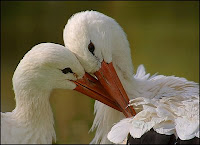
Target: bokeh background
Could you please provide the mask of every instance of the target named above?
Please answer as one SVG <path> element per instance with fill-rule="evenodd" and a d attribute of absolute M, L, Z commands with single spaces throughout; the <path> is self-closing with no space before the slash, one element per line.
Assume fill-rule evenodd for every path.
<path fill-rule="evenodd" d="M 33 46 L 42 42 L 52 42 L 64 45 L 62 34 L 64 27 L 70 17 L 75 13 L 86 10 L 96 10 L 105 14 L 113 18 L 122 26 L 128 37 L 130 43 L 132 56 L 134 66 L 135 70 L 139 64 L 144 64 L 146 71 L 152 74 L 157 73 L 167 75 L 173 75 L 186 78 L 192 81 L 199 82 L 199 1 L 181 1 L 183 2 L 163 1 L 130 1 L 126 2 L 114 1 L 90 1 L 92 2 L 84 1 L 63 1 L 57 2 L 53 1 L 17 2 L 10 2 L 1 2 L 1 111 L 4 112 L 13 110 L 15 106 L 14 95 L 12 88 L 12 77 L 17 65 L 27 51 L 31 49 Z M 88 133 L 94 119 L 93 110 L 94 100 L 74 91 L 66 90 L 54 90 L 50 98 L 50 102 L 53 109 L 55 121 L 55 127 L 57 135 L 57 143 L 89 143 L 94 136 L 94 133 Z"/>

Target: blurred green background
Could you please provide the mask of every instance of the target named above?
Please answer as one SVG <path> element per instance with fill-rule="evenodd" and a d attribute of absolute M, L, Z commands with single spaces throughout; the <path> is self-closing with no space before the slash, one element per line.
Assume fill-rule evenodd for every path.
<path fill-rule="evenodd" d="M 139 64 L 144 64 L 146 71 L 152 74 L 157 73 L 167 75 L 173 75 L 186 78 L 192 81 L 199 82 L 199 2 L 195 1 L 191 2 L 187 1 L 178 2 L 168 1 L 154 1 L 150 2 L 142 1 L 130 1 L 126 2 L 114 1 L 94 1 L 90 2 L 78 1 L 63 1 L 57 2 L 53 1 L 33 2 L 5 2 L 1 2 L 1 112 L 11 111 L 15 108 L 14 94 L 12 88 L 12 76 L 17 65 L 27 51 L 37 44 L 44 42 L 52 42 L 64 45 L 62 35 L 64 27 L 71 15 L 78 12 L 86 10 L 96 10 L 105 14 L 115 19 L 122 27 L 126 33 L 130 43 L 133 63 L 136 70 Z M 57 143 L 89 143 L 92 139 L 95 133 L 88 133 L 93 121 L 93 107 L 94 101 L 88 97 L 74 91 L 66 90 L 54 90 L 50 99 L 51 105 L 53 109 L 55 120 L 55 127 L 57 135 Z"/>

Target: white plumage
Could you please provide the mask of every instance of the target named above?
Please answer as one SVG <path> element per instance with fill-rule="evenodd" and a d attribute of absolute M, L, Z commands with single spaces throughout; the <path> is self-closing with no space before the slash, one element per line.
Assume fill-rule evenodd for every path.
<path fill-rule="evenodd" d="M 192 82 L 185 79 L 172 76 L 167 77 L 162 75 L 157 75 L 149 78 L 147 74 L 145 79 L 145 72 L 143 66 L 141 66 L 137 69 L 143 74 L 136 74 L 134 78 L 141 82 L 138 83 L 143 87 L 141 88 L 142 92 L 141 95 L 134 99 L 130 100 L 130 105 L 134 106 L 138 113 L 135 117 L 122 120 L 118 123 L 114 125 L 108 135 L 109 140 L 115 143 L 119 143 L 123 141 L 127 136 L 129 132 L 135 138 L 139 138 L 146 132 L 153 128 L 157 133 L 169 135 L 174 134 L 182 140 L 187 140 L 191 139 L 195 137 L 199 137 L 199 87 L 197 83 Z M 123 134 L 119 131 L 123 129 L 126 133 Z M 122 138 L 116 138 L 116 134 Z"/>
<path fill-rule="evenodd" d="M 67 89 L 73 89 L 77 86 L 69 80 L 77 80 L 77 78 L 81 78 L 85 73 L 81 65 L 72 52 L 71 52 L 63 46 L 57 44 L 49 43 L 44 43 L 35 46 L 25 55 L 18 65 L 15 71 L 13 78 L 13 87 L 15 95 L 16 105 L 15 109 L 11 112 L 1 113 L 1 144 L 10 144 L 12 143 L 17 144 L 21 143 L 26 144 L 30 143 L 47 144 L 51 144 L 52 140 L 56 141 L 56 136 L 54 128 L 54 122 L 53 115 L 49 101 L 50 94 L 52 90 L 56 88 Z M 76 75 L 71 73 L 63 74 L 62 69 L 67 68 L 65 67 L 69 67 Z"/>
<path fill-rule="evenodd" d="M 199 137 L 199 85 L 196 83 L 185 79 L 172 76 L 154 75 L 150 77 L 150 74 L 146 74 L 144 67 L 141 65 L 138 69 L 136 74 L 134 74 L 130 52 L 129 43 L 123 30 L 115 20 L 101 13 L 93 11 L 85 11 L 73 15 L 65 27 L 63 35 L 65 44 L 71 51 L 75 53 L 80 62 L 86 71 L 93 74 L 101 68 L 101 63 L 103 60 L 107 63 L 112 62 L 123 86 L 130 99 L 130 105 L 133 105 L 138 114 L 135 117 L 123 119 L 125 118 L 123 114 L 97 101 L 95 103 L 95 113 L 96 115 L 91 130 L 97 129 L 94 139 L 91 143 L 111 143 L 109 142 L 120 143 L 124 141 L 129 133 L 135 138 L 139 138 L 146 132 L 152 128 L 158 133 L 167 135 L 174 134 L 182 140 L 187 140 L 195 137 Z M 88 50 L 88 45 L 91 41 L 95 46 L 94 55 Z"/>

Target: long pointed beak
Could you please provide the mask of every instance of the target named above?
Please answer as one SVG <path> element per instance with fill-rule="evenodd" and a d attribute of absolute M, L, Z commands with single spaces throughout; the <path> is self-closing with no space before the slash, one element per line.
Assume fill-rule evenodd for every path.
<path fill-rule="evenodd" d="M 79 79 L 75 81 L 72 81 L 76 84 L 76 88 L 73 90 L 75 90 L 90 97 L 103 103 L 121 112 L 121 110 L 117 104 L 114 100 L 106 91 L 102 86 L 98 80 L 97 80 L 89 74 L 87 73 L 86 72 L 82 79 Z"/>
<path fill-rule="evenodd" d="M 122 85 L 114 68 L 112 62 L 108 64 L 104 60 L 101 65 L 101 67 L 96 73 L 95 71 L 95 75 L 98 79 L 102 85 L 111 97 L 115 99 L 115 100 L 119 105 L 123 113 L 126 117 L 131 117 L 135 115 L 136 115 L 136 113 L 132 106 L 128 106 L 129 100 L 129 99 Z"/>

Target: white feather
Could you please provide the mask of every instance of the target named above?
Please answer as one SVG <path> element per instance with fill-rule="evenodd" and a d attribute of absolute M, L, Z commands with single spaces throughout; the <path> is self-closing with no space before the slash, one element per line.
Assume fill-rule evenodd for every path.
<path fill-rule="evenodd" d="M 74 75 L 70 74 L 63 74 L 61 70 L 69 66 L 78 77 L 82 77 L 85 72 L 76 58 L 70 51 L 63 46 L 57 44 L 49 43 L 42 43 L 32 48 L 23 58 L 18 65 L 15 71 L 13 78 L 13 87 L 15 95 L 16 105 L 15 109 L 11 112 L 1 113 L 1 143 L 4 144 L 42 144 L 51 144 L 53 140 L 56 141 L 56 136 L 54 128 L 54 122 L 53 115 L 49 101 L 50 94 L 52 90 L 56 88 L 65 89 L 73 89 L 77 86 L 69 80 L 73 80 L 77 79 Z"/>
<path fill-rule="evenodd" d="M 76 14 L 70 18 L 65 28 L 63 33 L 65 45 L 73 52 L 75 53 L 87 73 L 94 73 L 100 69 L 102 60 L 108 63 L 112 62 L 119 78 L 131 102 L 130 103 L 135 109 L 138 114 L 132 118 L 120 121 L 119 124 L 113 125 L 125 117 L 120 113 L 96 101 L 95 106 L 95 113 L 96 115 L 93 123 L 92 130 L 97 128 L 95 136 L 92 143 L 111 143 L 106 139 L 107 135 L 111 141 L 115 143 L 119 143 L 125 139 L 128 130 L 133 137 L 139 137 L 152 128 L 159 133 L 168 135 L 173 133 L 178 135 L 181 139 L 188 139 L 198 135 L 197 127 L 199 124 L 199 119 L 196 117 L 199 111 L 198 104 L 199 106 L 199 88 L 198 84 L 187 80 L 186 79 L 172 76 L 156 75 L 150 76 L 150 74 L 146 74 L 143 64 L 139 66 L 135 75 L 134 75 L 130 49 L 128 40 L 123 30 L 115 20 L 101 13 L 94 11 L 84 11 Z M 177 118 L 187 118 L 189 126 L 194 123 L 195 125 L 191 130 L 189 134 L 180 134 L 181 131 L 177 125 L 177 123 L 181 123 L 181 120 Z M 95 46 L 94 55 L 88 51 L 88 45 L 91 40 Z M 132 127 L 124 129 L 125 126 L 129 127 L 128 122 L 132 125 Z M 194 118 L 192 123 L 190 117 Z M 123 133 L 119 131 L 123 129 Z M 184 126 L 185 130 L 188 127 Z M 111 128 L 110 134 L 108 133 Z"/>
<path fill-rule="evenodd" d="M 124 119 L 120 121 L 120 122 L 113 126 L 111 130 L 108 134 L 108 136 L 107 136 L 110 141 L 116 143 L 121 143 L 125 140 L 127 136 L 130 131 L 131 130 L 129 130 L 132 126 L 130 122 L 130 119 L 128 118 L 126 119 Z"/>
<path fill-rule="evenodd" d="M 96 115 L 95 116 L 92 127 L 91 126 L 91 131 L 95 130 L 96 127 L 96 133 L 94 138 L 91 142 L 91 144 L 98 144 L 100 143 L 105 144 L 112 143 L 107 139 L 107 135 L 111 128 L 113 124 L 118 122 L 122 117 L 123 119 L 123 114 L 113 109 L 102 103 L 98 101 L 95 101 L 94 111 Z"/>
<path fill-rule="evenodd" d="M 140 95 L 144 97 L 139 97 L 135 99 L 130 100 L 130 104 L 137 110 L 142 110 L 134 117 L 129 119 L 129 123 L 132 124 L 127 135 L 130 132 L 133 138 L 139 138 L 146 132 L 152 128 L 158 133 L 163 134 L 169 135 L 174 134 L 182 140 L 187 140 L 191 139 L 195 137 L 199 137 L 199 92 L 199 87 L 197 83 L 192 82 L 185 79 L 172 76 L 168 76 L 168 77 L 160 75 L 149 78 L 144 80 L 142 76 L 146 74 L 140 72 L 141 76 L 143 80 L 143 88 L 144 92 Z M 119 128 L 118 124 L 121 124 L 121 120 L 120 122 L 113 126 L 110 132 L 108 138 L 114 143 L 121 143 L 116 139 L 115 141 L 113 136 L 111 140 L 109 137 L 114 135 L 113 131 L 114 132 L 123 128 L 121 125 Z M 118 131 L 118 136 L 122 135 L 124 137 L 121 140 L 125 139 L 124 134 Z M 139 79 L 137 74 L 135 78 Z M 126 126 L 131 126 L 127 124 Z M 116 126 L 118 127 L 116 131 Z"/>

